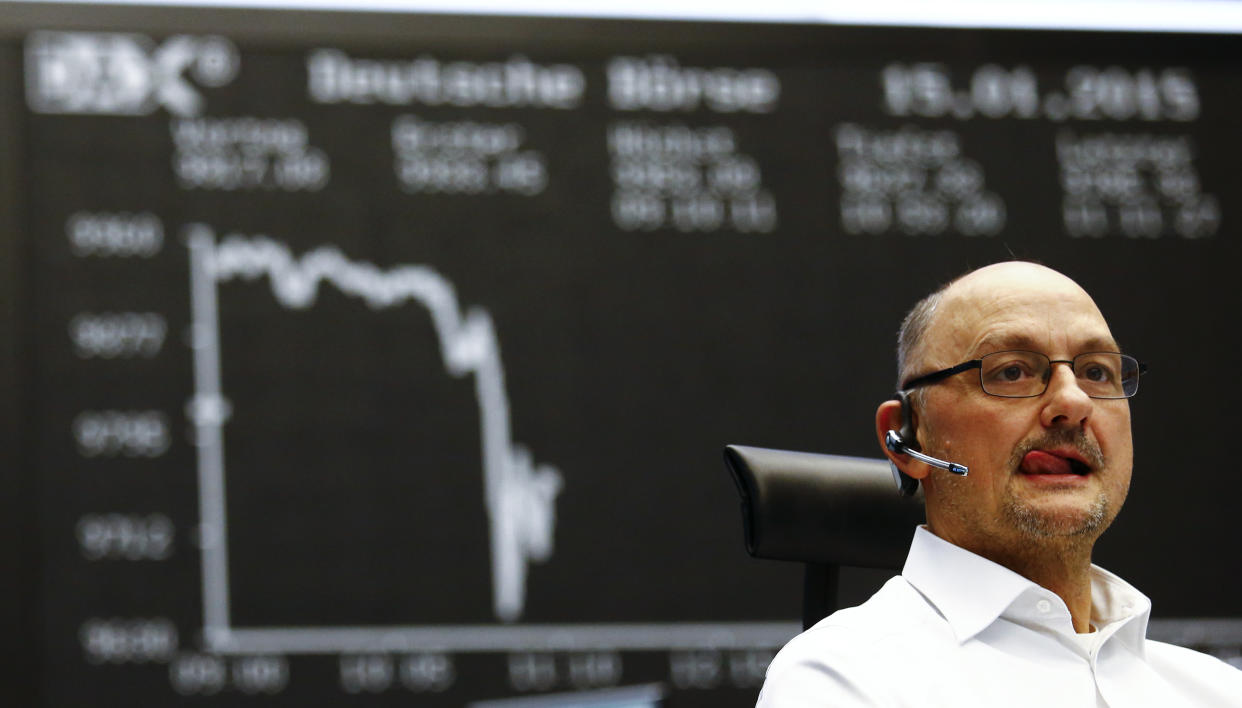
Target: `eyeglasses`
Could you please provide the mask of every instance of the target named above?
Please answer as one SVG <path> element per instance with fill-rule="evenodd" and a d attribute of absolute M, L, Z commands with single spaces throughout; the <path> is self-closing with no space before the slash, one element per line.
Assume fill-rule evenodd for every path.
<path fill-rule="evenodd" d="M 1147 366 L 1133 357 L 1115 352 L 1092 352 L 1079 354 L 1070 360 L 1052 360 L 1042 353 L 1022 350 L 993 352 L 980 358 L 964 362 L 955 366 L 910 379 L 902 387 L 903 391 L 926 385 L 933 384 L 970 369 L 979 369 L 982 390 L 989 395 L 1010 398 L 1038 397 L 1046 391 L 1051 378 L 1052 365 L 1058 363 L 1068 364 L 1076 377 L 1078 386 L 1091 398 L 1104 399 L 1119 399 L 1131 397 L 1137 393 L 1140 375 L 1147 372 Z"/>

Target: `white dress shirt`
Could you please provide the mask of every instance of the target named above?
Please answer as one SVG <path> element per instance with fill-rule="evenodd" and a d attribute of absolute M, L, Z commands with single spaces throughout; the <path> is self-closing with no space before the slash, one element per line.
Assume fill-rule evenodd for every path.
<path fill-rule="evenodd" d="M 865 604 L 836 612 L 786 644 L 770 664 L 758 704 L 762 708 L 945 706 L 954 708 L 1038 706 L 1042 708 L 1214 707 L 1242 707 L 1242 671 L 1208 655 L 1145 638 L 1151 601 L 1119 577 L 1092 565 L 1092 634 L 1076 635 L 1067 607 L 1058 595 L 991 561 L 942 540 L 924 528 L 917 529 L 902 575 L 892 578 Z"/>

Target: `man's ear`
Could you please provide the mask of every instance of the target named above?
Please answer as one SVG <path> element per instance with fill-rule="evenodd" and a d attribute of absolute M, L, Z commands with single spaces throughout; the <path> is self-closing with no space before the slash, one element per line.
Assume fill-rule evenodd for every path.
<path fill-rule="evenodd" d="M 886 435 L 890 431 L 900 431 L 903 426 L 902 406 L 898 400 L 891 399 L 881 403 L 876 412 L 875 424 L 878 442 L 886 457 L 904 473 L 913 479 L 922 479 L 930 473 L 930 467 L 911 459 L 908 455 L 896 453 L 887 449 L 885 442 Z M 917 440 L 908 440 L 907 443 L 916 444 Z"/>

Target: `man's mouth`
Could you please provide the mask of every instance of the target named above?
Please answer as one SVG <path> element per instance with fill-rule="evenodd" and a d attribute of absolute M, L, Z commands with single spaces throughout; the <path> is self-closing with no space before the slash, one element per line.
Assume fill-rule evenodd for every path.
<path fill-rule="evenodd" d="M 1085 476 L 1091 472 L 1090 466 L 1078 456 L 1077 452 L 1065 450 L 1032 450 L 1023 456 L 1019 471 L 1025 474 L 1036 475 L 1070 475 Z"/>

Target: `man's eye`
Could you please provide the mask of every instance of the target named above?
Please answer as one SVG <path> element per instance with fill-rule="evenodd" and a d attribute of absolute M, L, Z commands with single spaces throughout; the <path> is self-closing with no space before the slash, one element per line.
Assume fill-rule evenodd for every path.
<path fill-rule="evenodd" d="M 1106 367 L 1099 365 L 1090 365 L 1083 373 L 1083 377 L 1092 382 L 1108 382 L 1114 379 L 1111 372 Z"/>
<path fill-rule="evenodd" d="M 1022 381 L 1032 376 L 1032 367 L 1022 362 L 1012 362 L 998 366 L 992 370 L 989 376 L 991 380 L 1001 383 L 1012 383 Z"/>
<path fill-rule="evenodd" d="M 1000 372 L 1000 376 L 1003 380 L 1010 381 L 1016 381 L 1021 379 L 1024 374 L 1024 372 L 1022 368 L 1016 365 L 1013 365 L 1006 367 Z"/>

